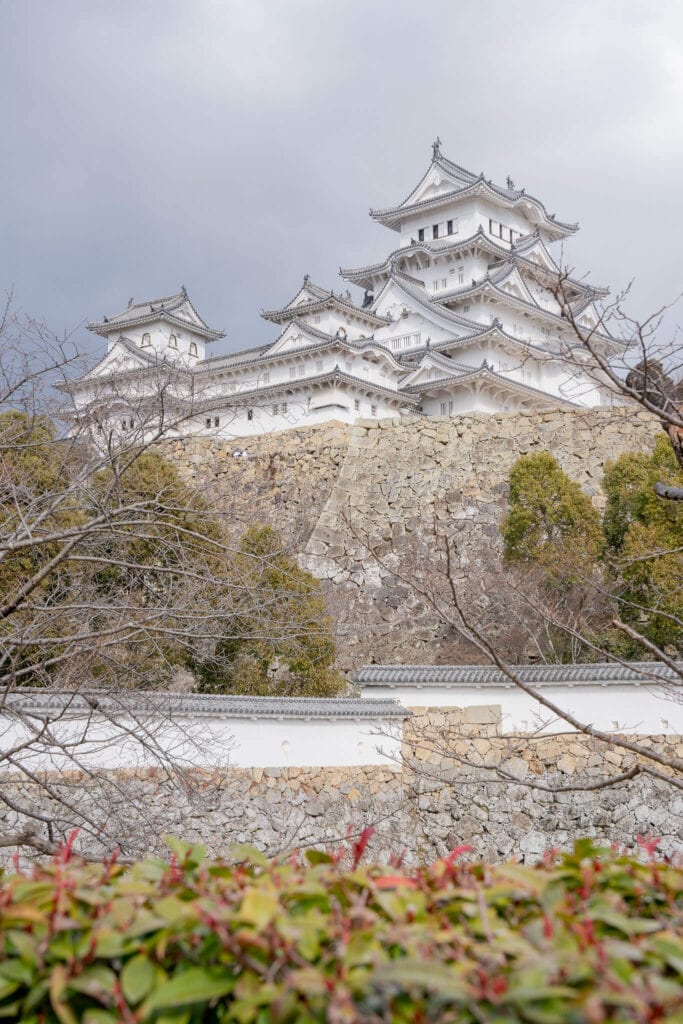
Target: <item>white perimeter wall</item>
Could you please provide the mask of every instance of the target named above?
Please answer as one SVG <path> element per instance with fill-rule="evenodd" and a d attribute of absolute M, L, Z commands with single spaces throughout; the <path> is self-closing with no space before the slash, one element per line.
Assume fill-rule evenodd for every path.
<path fill-rule="evenodd" d="M 105 769 L 154 767 L 167 757 L 195 767 L 208 769 L 228 765 L 247 768 L 394 765 L 391 756 L 399 754 L 402 728 L 400 718 L 384 722 L 379 718 L 355 720 L 335 719 L 247 719 L 204 715 L 173 719 L 147 716 L 121 718 L 118 724 L 99 714 L 88 718 L 71 715 L 52 723 L 51 730 L 58 743 L 68 744 L 73 757 L 59 751 L 57 744 L 41 746 L 33 741 L 26 751 L 17 753 L 14 758 L 34 770 L 74 770 L 80 766 Z M 9 750 L 29 737 L 21 720 L 0 716 L 0 750 Z M 379 744 L 386 753 L 377 753 Z"/>
<path fill-rule="evenodd" d="M 544 685 L 538 687 L 539 693 L 583 722 L 605 731 L 615 731 L 646 735 L 674 734 L 683 736 L 683 693 L 676 698 L 666 689 L 643 684 L 624 683 L 607 685 L 594 684 L 570 686 L 566 685 Z M 542 725 L 542 732 L 562 732 L 571 728 L 565 721 L 553 720 L 552 713 L 520 689 L 513 686 L 399 686 L 395 687 L 367 685 L 362 688 L 362 697 L 394 698 L 407 707 L 464 707 L 487 705 L 501 706 L 503 731 L 532 731 Z"/>

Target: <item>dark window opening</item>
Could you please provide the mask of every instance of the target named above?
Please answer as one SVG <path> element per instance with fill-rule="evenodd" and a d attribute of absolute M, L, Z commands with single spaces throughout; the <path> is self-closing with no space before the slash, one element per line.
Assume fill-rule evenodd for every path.
<path fill-rule="evenodd" d="M 418 232 L 418 240 L 422 242 L 424 241 L 425 237 L 425 232 L 424 228 L 420 228 Z"/>
<path fill-rule="evenodd" d="M 433 225 L 432 229 L 433 239 L 438 239 L 439 235 L 439 225 L 438 224 L 434 225 Z"/>
<path fill-rule="evenodd" d="M 452 236 L 453 232 L 453 222 L 454 221 L 451 220 L 447 221 L 447 234 Z"/>
<path fill-rule="evenodd" d="M 247 408 L 247 420 L 253 420 L 253 409 L 249 408 L 248 410 Z"/>

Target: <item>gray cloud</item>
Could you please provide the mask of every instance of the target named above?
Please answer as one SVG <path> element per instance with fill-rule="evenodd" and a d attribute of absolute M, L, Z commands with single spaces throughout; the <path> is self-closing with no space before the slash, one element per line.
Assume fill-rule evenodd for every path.
<path fill-rule="evenodd" d="M 257 314 L 290 298 L 305 271 L 322 284 L 341 288 L 336 268 L 372 261 L 391 249 L 395 237 L 369 220 L 366 209 L 400 201 L 424 171 L 436 133 L 449 157 L 500 182 L 508 173 L 565 220 L 579 220 L 583 230 L 566 247 L 571 265 L 617 290 L 636 277 L 631 309 L 640 316 L 676 296 L 681 287 L 678 252 L 682 208 L 683 10 L 679 3 L 597 0 L 557 6 L 540 0 L 491 0 L 479 3 L 331 0 L 116 0 L 0 0 L 0 79 L 3 103 L 3 186 L 0 196 L 0 288 L 14 284 L 17 304 L 61 330 L 120 309 L 131 295 L 141 298 L 172 292 L 183 282 L 209 322 L 228 331 L 226 348 L 241 348 L 275 336 Z"/>

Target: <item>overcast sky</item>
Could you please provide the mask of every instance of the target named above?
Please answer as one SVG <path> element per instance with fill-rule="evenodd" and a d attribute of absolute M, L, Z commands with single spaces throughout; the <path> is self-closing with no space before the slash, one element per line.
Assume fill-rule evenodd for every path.
<path fill-rule="evenodd" d="M 17 307 L 46 320 L 55 331 L 78 329 L 86 344 L 85 321 L 117 313 L 133 295 L 137 301 L 169 294 L 184 284 L 209 325 L 226 329 L 225 351 L 274 339 L 277 329 L 259 318 L 261 309 L 280 306 L 295 293 L 305 272 L 324 287 L 344 288 L 337 267 L 365 264 L 388 254 L 398 236 L 368 219 L 368 207 L 393 205 L 408 193 L 428 166 L 431 142 L 438 133 L 449 158 L 502 184 L 507 174 L 565 221 L 579 220 L 582 229 L 565 249 L 569 264 L 616 291 L 635 278 L 630 308 L 639 316 L 674 298 L 683 288 L 683 4 L 678 0 L 576 0 L 568 5 L 539 0 L 139 0 L 0 0 L 0 68 L 3 158 L 0 197 L 0 290 L 13 286 Z"/>

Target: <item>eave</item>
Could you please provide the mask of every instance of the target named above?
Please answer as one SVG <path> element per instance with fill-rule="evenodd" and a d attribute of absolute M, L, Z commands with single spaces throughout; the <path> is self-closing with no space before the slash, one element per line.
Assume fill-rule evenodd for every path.
<path fill-rule="evenodd" d="M 87 325 L 89 330 L 103 337 L 107 337 L 119 330 L 124 330 L 140 326 L 144 326 L 161 321 L 164 321 L 180 329 L 187 330 L 204 337 L 209 341 L 219 340 L 225 336 L 225 332 L 212 329 L 205 326 L 198 325 L 175 316 L 170 311 L 161 310 L 126 320 L 113 323 L 109 321 L 92 322 Z"/>
<path fill-rule="evenodd" d="M 368 324 L 374 326 L 381 326 L 389 322 L 386 318 L 381 317 L 367 309 L 362 308 L 347 300 L 330 293 L 326 298 L 299 305 L 295 308 L 287 307 L 279 309 L 262 311 L 261 316 L 265 319 L 275 323 L 280 324 L 297 317 L 319 312 L 325 309 L 335 307 L 347 314 L 351 314 L 361 319 Z"/>
<path fill-rule="evenodd" d="M 499 387 L 540 400 L 546 406 L 551 408 L 559 405 L 563 407 L 575 409 L 580 407 L 575 403 L 526 384 L 512 380 L 504 375 L 498 373 L 487 366 L 472 368 L 470 372 L 449 376 L 431 381 L 424 385 L 416 384 L 410 386 L 405 390 L 418 393 L 423 397 L 431 392 L 442 391 L 451 386 L 459 386 L 474 382 L 478 379 L 489 381 Z"/>
<path fill-rule="evenodd" d="M 370 209 L 372 219 L 396 231 L 400 231 L 402 222 L 408 217 L 462 201 L 476 195 L 485 195 L 505 209 L 513 209 L 526 205 L 536 209 L 537 215 L 528 219 L 541 227 L 556 240 L 568 237 L 578 230 L 578 225 L 561 222 L 547 212 L 544 205 L 539 200 L 522 190 L 515 191 L 502 189 L 488 181 L 482 175 L 471 184 L 408 205 L 381 209 Z"/>

